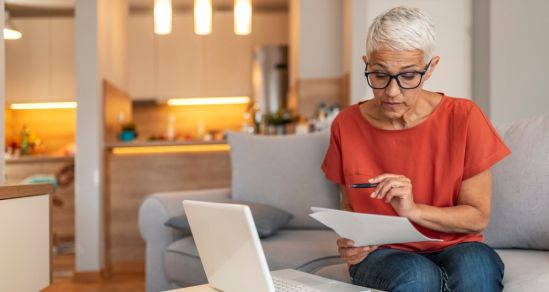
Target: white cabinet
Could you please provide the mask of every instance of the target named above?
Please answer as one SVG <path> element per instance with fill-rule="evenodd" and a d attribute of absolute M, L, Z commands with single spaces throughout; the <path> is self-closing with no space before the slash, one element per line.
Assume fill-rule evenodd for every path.
<path fill-rule="evenodd" d="M 193 27 L 193 18 L 191 14 L 175 14 L 172 23 L 173 27 L 172 34 L 157 36 L 157 48 L 156 57 L 158 69 L 157 74 L 157 96 L 163 98 L 194 97 L 204 95 L 205 84 L 203 79 L 206 72 L 204 64 L 204 57 L 208 51 L 204 49 L 204 37 L 194 34 Z"/>
<path fill-rule="evenodd" d="M 207 85 L 206 96 L 250 96 L 252 79 L 251 70 L 253 54 L 252 53 L 251 36 L 241 36 L 234 34 L 233 25 L 233 15 L 230 13 L 214 13 L 214 24 L 212 33 L 205 38 L 206 44 L 205 48 L 206 54 L 206 59 L 205 66 L 208 72 L 205 76 Z"/>
<path fill-rule="evenodd" d="M 136 14 L 129 17 L 128 33 L 129 93 L 135 99 L 160 98 L 175 98 L 213 96 L 251 96 L 253 47 L 260 45 L 288 44 L 288 32 L 287 13 L 254 13 L 252 34 L 248 36 L 236 36 L 233 31 L 233 14 L 228 11 L 213 11 L 213 30 L 210 35 L 200 36 L 194 34 L 193 14 L 189 13 L 177 13 L 173 15 L 172 31 L 171 35 L 155 35 L 153 29 L 153 16 L 148 14 Z"/>
<path fill-rule="evenodd" d="M 66 101 L 75 99 L 74 86 L 74 22 L 72 18 L 59 17 L 55 18 L 36 17 L 38 18 L 13 19 L 14 23 L 21 31 L 24 36 L 18 40 L 6 41 L 6 102 L 31 102 Z"/>
<path fill-rule="evenodd" d="M 156 65 L 155 54 L 156 40 L 153 29 L 153 16 L 148 14 L 140 14 L 128 18 L 128 93 L 133 97 L 142 97 L 140 98 L 152 97 L 156 95 Z"/>

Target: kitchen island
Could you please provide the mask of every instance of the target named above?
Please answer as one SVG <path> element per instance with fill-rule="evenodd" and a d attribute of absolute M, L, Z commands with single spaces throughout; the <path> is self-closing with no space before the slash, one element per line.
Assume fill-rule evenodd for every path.
<path fill-rule="evenodd" d="M 113 270 L 126 270 L 131 267 L 141 266 L 134 264 L 144 262 L 144 251 L 145 245 L 139 234 L 138 227 L 138 212 L 141 202 L 147 195 L 158 192 L 229 187 L 231 182 L 231 173 L 229 153 L 229 145 L 224 141 L 152 141 L 150 142 L 114 143 L 106 145 L 106 218 L 107 260 Z"/>

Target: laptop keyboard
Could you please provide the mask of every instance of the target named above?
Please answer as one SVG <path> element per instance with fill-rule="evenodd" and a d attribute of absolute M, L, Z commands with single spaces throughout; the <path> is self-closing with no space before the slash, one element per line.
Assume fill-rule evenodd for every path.
<path fill-rule="evenodd" d="M 309 287 L 299 284 L 287 281 L 279 278 L 273 277 L 272 276 L 274 286 L 276 292 L 312 292 L 319 291 Z"/>

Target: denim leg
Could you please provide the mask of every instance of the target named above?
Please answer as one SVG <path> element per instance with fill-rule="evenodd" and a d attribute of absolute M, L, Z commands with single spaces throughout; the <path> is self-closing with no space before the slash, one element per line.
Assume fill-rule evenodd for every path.
<path fill-rule="evenodd" d="M 503 287 L 502 281 L 504 272 L 504 265 L 502 261 L 495 251 L 485 244 L 478 242 L 459 243 L 440 252 L 427 255 L 425 255 L 443 269 L 448 278 L 447 284 L 452 292 L 471 291 L 487 292 L 498 291 L 502 291 Z"/>
<path fill-rule="evenodd" d="M 353 284 L 382 290 L 399 292 L 404 291 L 417 291 L 428 292 L 433 291 L 440 292 L 442 285 L 441 271 L 437 265 L 422 255 L 393 249 L 379 249 L 368 255 L 361 263 L 354 265 L 349 269 Z"/>

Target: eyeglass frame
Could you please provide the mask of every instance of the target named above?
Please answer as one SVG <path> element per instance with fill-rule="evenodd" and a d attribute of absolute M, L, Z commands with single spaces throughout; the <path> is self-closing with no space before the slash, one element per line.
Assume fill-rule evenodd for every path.
<path fill-rule="evenodd" d="M 368 66 L 368 62 L 367 61 L 365 69 L 364 73 L 368 84 L 372 89 L 385 89 L 389 86 L 393 79 L 396 80 L 397 84 L 398 85 L 400 89 L 414 89 L 420 86 L 422 81 L 423 76 L 426 74 L 430 66 L 433 59 L 431 59 L 427 65 L 425 67 L 423 71 L 419 71 L 401 72 L 397 74 L 393 74 L 377 72 L 368 72 L 367 70 Z M 420 74 L 420 79 L 418 85 L 414 87 L 407 88 L 403 87 L 398 78 L 400 76 L 404 74 L 408 74 L 410 73 L 416 73 Z M 383 74 L 387 75 L 390 79 L 384 87 L 374 87 L 372 86 L 368 77 L 371 74 Z"/>

